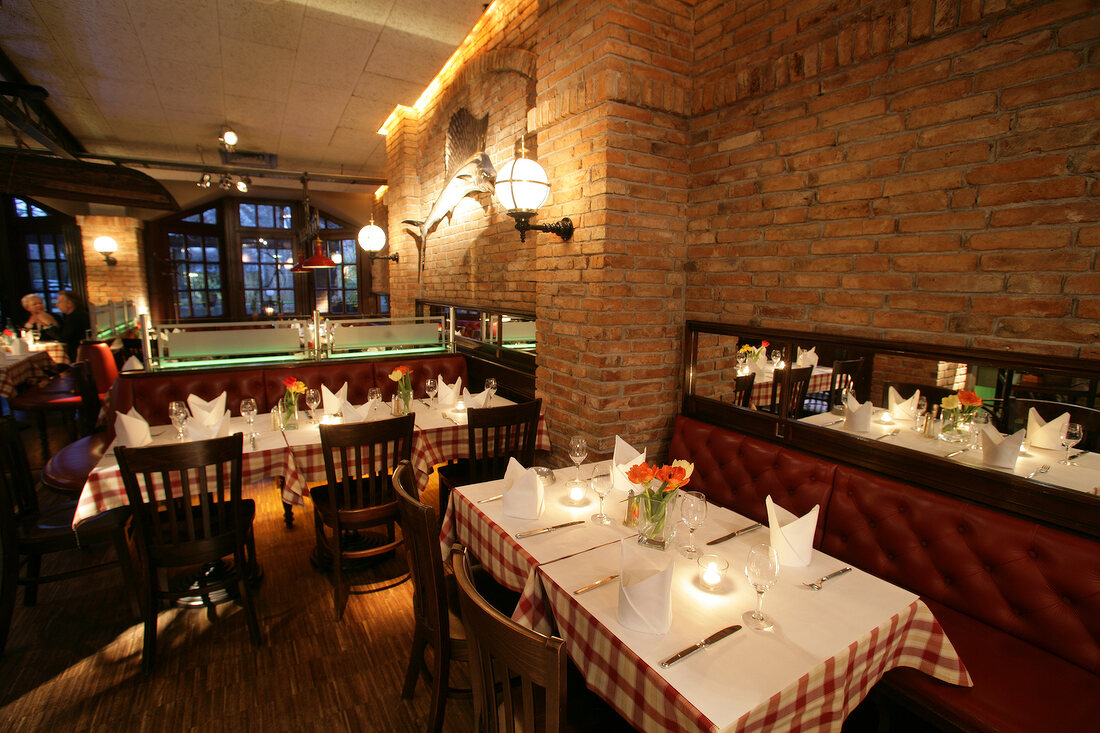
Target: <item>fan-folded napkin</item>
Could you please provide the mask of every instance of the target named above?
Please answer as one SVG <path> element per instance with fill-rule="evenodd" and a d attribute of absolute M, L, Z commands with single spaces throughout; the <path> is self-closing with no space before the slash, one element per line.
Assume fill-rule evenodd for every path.
<path fill-rule="evenodd" d="M 214 438 L 229 436 L 230 411 L 226 410 L 223 414 L 220 419 L 210 424 L 203 423 L 199 418 L 195 417 L 188 418 L 186 422 L 186 426 L 188 434 L 191 440 L 204 440 Z"/>
<path fill-rule="evenodd" d="M 816 353 L 816 346 L 806 351 L 799 347 L 798 349 L 796 361 L 796 367 L 817 366 L 818 364 L 818 356 Z"/>
<path fill-rule="evenodd" d="M 621 563 L 618 608 L 618 620 L 626 628 L 645 633 L 666 634 L 671 626 L 671 585 L 673 577 L 673 553 L 657 552 L 643 547 L 634 540 L 629 538 L 621 541 Z"/>
<path fill-rule="evenodd" d="M 438 390 L 437 394 L 438 406 L 444 408 L 452 406 L 456 404 L 457 400 L 462 393 L 462 381 L 461 376 L 457 378 L 454 386 L 448 386 L 443 379 L 442 375 L 439 375 L 437 382 Z"/>
<path fill-rule="evenodd" d="M 203 426 L 209 427 L 218 423 L 226 411 L 226 394 L 224 391 L 219 395 L 209 402 L 193 394 L 188 395 L 187 402 L 192 418 L 187 422 L 196 421 Z"/>
<path fill-rule="evenodd" d="M 627 477 L 627 472 L 631 467 L 646 462 L 646 451 L 638 451 L 623 440 L 620 436 L 616 435 L 612 464 L 613 488 L 626 492 L 636 487 Z"/>
<path fill-rule="evenodd" d="M 370 400 L 357 408 L 353 406 L 351 402 L 345 402 L 343 409 L 343 423 L 363 422 L 368 420 L 371 412 L 380 401 L 378 397 Z"/>
<path fill-rule="evenodd" d="M 756 359 L 749 359 L 748 364 L 749 368 L 758 375 L 765 375 L 769 362 L 766 354 L 762 352 Z"/>
<path fill-rule="evenodd" d="M 123 365 L 122 370 L 123 372 L 134 371 L 144 371 L 144 364 L 135 356 L 131 355 Z"/>
<path fill-rule="evenodd" d="M 346 381 L 338 391 L 334 393 L 323 384 L 321 389 L 323 414 L 328 415 L 336 415 L 341 413 L 347 403 L 347 395 L 348 385 Z"/>
<path fill-rule="evenodd" d="M 527 519 L 537 519 L 541 514 L 544 507 L 544 496 L 543 487 L 534 468 L 525 469 L 513 456 L 509 461 L 504 478 L 503 502 L 502 509 L 505 516 Z"/>
<path fill-rule="evenodd" d="M 490 390 L 485 390 L 476 394 L 471 394 L 468 389 L 463 389 L 463 400 L 467 408 L 471 408 L 480 409 L 486 407 L 490 396 Z"/>
<path fill-rule="evenodd" d="M 134 407 L 127 413 L 117 413 L 115 424 L 116 443 L 125 447 L 138 447 L 147 445 L 152 442 L 149 424 L 138 412 Z"/>
<path fill-rule="evenodd" d="M 982 446 L 982 463 L 986 465 L 1012 470 L 1015 466 L 1026 431 L 1022 429 L 1011 435 L 1003 435 L 989 424 L 981 426 L 980 438 Z"/>
<path fill-rule="evenodd" d="M 891 416 L 896 419 L 901 419 L 910 420 L 915 419 L 916 413 L 916 407 L 920 397 L 920 389 L 916 390 L 908 399 L 903 399 L 893 386 L 888 386 L 888 409 Z"/>
<path fill-rule="evenodd" d="M 1034 408 L 1030 408 L 1028 413 L 1027 438 L 1031 447 L 1047 449 L 1062 449 L 1061 440 L 1066 431 L 1070 416 L 1068 412 L 1063 414 L 1048 422 L 1044 421 Z"/>
<path fill-rule="evenodd" d="M 846 429 L 857 432 L 869 432 L 871 428 L 871 420 L 874 408 L 872 402 L 861 403 L 851 395 L 848 395 L 845 402 L 846 407 L 845 414 L 845 425 Z"/>
<path fill-rule="evenodd" d="M 771 546 L 775 548 L 781 565 L 801 567 L 807 566 L 812 560 L 814 535 L 816 530 L 819 511 L 819 505 L 815 505 L 805 516 L 796 518 L 794 514 L 779 506 L 775 505 L 771 497 L 766 496 L 766 505 Z"/>

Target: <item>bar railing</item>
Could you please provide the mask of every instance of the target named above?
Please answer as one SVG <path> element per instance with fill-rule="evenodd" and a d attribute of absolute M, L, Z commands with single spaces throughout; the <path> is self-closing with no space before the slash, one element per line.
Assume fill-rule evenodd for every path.
<path fill-rule="evenodd" d="M 92 304 L 89 310 L 92 331 L 98 340 L 105 340 L 121 334 L 127 332 L 137 324 L 138 318 L 135 303 L 131 300 L 124 300 L 120 301 L 109 301 L 103 304 Z"/>

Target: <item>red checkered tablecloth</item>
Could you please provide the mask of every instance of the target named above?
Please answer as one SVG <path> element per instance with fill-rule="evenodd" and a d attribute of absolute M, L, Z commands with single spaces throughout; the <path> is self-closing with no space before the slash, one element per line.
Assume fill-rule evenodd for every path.
<path fill-rule="evenodd" d="M 770 405 L 772 401 L 773 380 L 770 376 L 759 376 L 754 380 L 751 400 L 754 405 Z M 832 368 L 815 367 L 807 388 L 807 394 L 818 392 L 828 391 L 831 380 Z"/>
<path fill-rule="evenodd" d="M 466 425 L 449 424 L 441 427 L 418 427 L 418 437 L 413 450 L 412 463 L 418 474 L 418 484 L 422 487 L 435 466 L 452 460 L 469 457 L 468 431 Z M 540 416 L 536 438 L 536 450 L 549 451 L 551 446 L 545 419 Z"/>
<path fill-rule="evenodd" d="M 31 351 L 45 351 L 56 364 L 68 364 L 69 362 L 65 349 L 65 344 L 53 341 L 41 341 L 34 344 L 30 347 Z"/>
<path fill-rule="evenodd" d="M 5 353 L 0 358 L 0 396 L 11 397 L 15 395 L 17 386 L 29 380 L 46 378 L 48 374 L 46 370 L 53 362 L 47 352 L 43 350 L 33 350 L 27 354 L 16 356 Z"/>

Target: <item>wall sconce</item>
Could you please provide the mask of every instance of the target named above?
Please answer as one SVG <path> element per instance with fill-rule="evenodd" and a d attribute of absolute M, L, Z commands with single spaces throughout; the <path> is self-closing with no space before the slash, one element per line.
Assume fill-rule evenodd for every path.
<path fill-rule="evenodd" d="M 113 266 L 117 265 L 117 259 L 111 255 L 118 250 L 118 244 L 113 238 L 106 236 L 101 236 L 94 240 L 93 244 L 94 250 L 103 255 L 108 266 Z"/>
<path fill-rule="evenodd" d="M 520 155 L 503 166 L 496 179 L 496 195 L 511 217 L 516 221 L 516 229 L 520 232 L 521 241 L 525 241 L 526 233 L 531 230 L 554 233 L 567 242 L 572 236 L 575 227 L 569 218 L 564 218 L 557 222 L 547 225 L 532 225 L 529 220 L 537 214 L 538 209 L 547 199 L 550 187 L 545 171 L 536 161 L 525 158 L 525 147 L 521 146 Z"/>
<path fill-rule="evenodd" d="M 386 245 L 386 235 L 384 231 L 374 223 L 372 214 L 370 223 L 362 228 L 358 235 L 358 241 L 360 246 L 367 254 L 368 259 L 372 261 L 376 259 L 389 260 L 395 262 L 399 262 L 399 255 L 395 253 L 388 256 L 381 256 L 376 254 Z"/>

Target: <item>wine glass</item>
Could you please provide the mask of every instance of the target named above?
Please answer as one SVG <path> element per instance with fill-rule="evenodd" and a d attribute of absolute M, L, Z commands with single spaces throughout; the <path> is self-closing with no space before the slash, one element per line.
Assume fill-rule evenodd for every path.
<path fill-rule="evenodd" d="M 778 368 L 782 361 L 782 350 L 777 348 L 772 351 L 771 356 L 772 361 L 774 368 Z"/>
<path fill-rule="evenodd" d="M 249 437 L 254 435 L 253 425 L 255 417 L 258 411 L 257 403 L 254 398 L 248 397 L 241 400 L 240 411 L 241 416 L 245 418 L 247 425 Z"/>
<path fill-rule="evenodd" d="M 489 407 L 493 397 L 496 393 L 497 389 L 497 382 L 495 378 L 490 377 L 485 379 L 484 388 L 487 393 L 484 406 Z"/>
<path fill-rule="evenodd" d="M 170 403 L 169 414 L 171 421 L 177 432 L 176 438 L 179 442 L 184 440 L 184 427 L 189 414 L 188 408 L 184 402 L 180 401 L 174 401 Z"/>
<path fill-rule="evenodd" d="M 611 474 L 605 471 L 602 471 L 593 475 L 591 481 L 591 485 L 594 492 L 600 500 L 599 512 L 591 517 L 592 522 L 603 525 L 609 525 L 612 521 L 610 517 L 605 514 L 604 507 L 604 502 L 611 490 L 613 485 Z"/>
<path fill-rule="evenodd" d="M 701 492 L 695 491 L 681 491 L 680 508 L 681 519 L 689 528 L 688 544 L 678 548 L 682 556 L 693 559 L 701 555 L 698 549 L 694 544 L 694 531 L 703 525 L 707 511 L 707 504 L 705 496 Z"/>
<path fill-rule="evenodd" d="M 314 388 L 308 388 L 305 397 L 306 404 L 309 409 L 311 423 L 315 424 L 317 421 L 315 415 L 315 410 L 322 402 L 321 390 Z"/>
<path fill-rule="evenodd" d="M 973 450 L 982 450 L 982 441 L 981 434 L 985 425 L 990 424 L 990 414 L 980 408 L 977 412 L 972 415 L 970 427 L 970 433 L 971 439 L 970 448 Z"/>
<path fill-rule="evenodd" d="M 425 391 L 429 398 L 430 402 L 429 407 L 434 407 L 436 394 L 438 393 L 438 386 L 437 379 L 429 377 L 424 381 Z"/>
<path fill-rule="evenodd" d="M 583 436 L 576 435 L 571 438 L 569 444 L 569 456 L 574 463 L 577 470 L 575 479 L 570 483 L 573 485 L 583 484 L 580 478 L 580 466 L 587 456 L 588 450 L 586 440 Z"/>
<path fill-rule="evenodd" d="M 381 404 L 383 393 L 381 388 L 377 387 L 372 387 L 368 389 L 368 400 L 376 404 Z"/>
<path fill-rule="evenodd" d="M 1082 425 L 1077 423 L 1067 423 L 1066 430 L 1061 439 L 1062 448 L 1066 451 L 1066 457 L 1058 462 L 1065 465 L 1079 465 L 1075 462 L 1070 460 L 1070 450 L 1083 439 L 1084 433 Z"/>
<path fill-rule="evenodd" d="M 923 418 L 927 411 L 928 405 L 928 401 L 926 396 L 922 395 L 918 398 L 914 414 L 914 423 L 912 430 L 919 432 L 923 431 Z"/>
<path fill-rule="evenodd" d="M 755 610 L 747 611 L 743 614 L 743 619 L 747 625 L 758 630 L 770 630 L 774 625 L 774 619 L 764 614 L 762 610 L 762 603 L 764 592 L 774 586 L 778 579 L 779 567 L 778 555 L 775 549 L 768 544 L 762 543 L 756 545 L 751 548 L 745 569 L 746 577 L 757 593 L 757 601 Z"/>
<path fill-rule="evenodd" d="M 748 355 L 744 352 L 739 352 L 736 357 L 736 370 L 738 375 L 744 375 L 748 373 Z"/>

